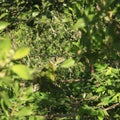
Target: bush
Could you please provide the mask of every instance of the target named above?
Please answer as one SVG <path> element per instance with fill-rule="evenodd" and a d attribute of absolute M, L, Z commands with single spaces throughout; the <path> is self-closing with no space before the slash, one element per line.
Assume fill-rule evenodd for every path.
<path fill-rule="evenodd" d="M 76 0 L 77 1 L 69 0 L 53 0 L 21 1 L 3 1 L 0 2 L 1 8 L 0 25 L 1 39 L 1 43 L 0 47 L 1 51 L 1 88 L 2 92 L 1 95 L 1 119 L 52 119 L 74 119 L 78 120 L 97 119 L 101 120 L 118 119 L 120 118 L 119 113 L 120 112 L 119 105 L 120 100 L 119 99 L 120 94 L 119 89 L 119 59 L 120 55 L 119 40 L 119 13 L 120 5 L 118 1 L 110 0 L 103 1 L 89 0 L 82 1 Z M 4 78 L 7 82 L 3 81 Z M 31 72 L 33 73 L 31 77 Z"/>

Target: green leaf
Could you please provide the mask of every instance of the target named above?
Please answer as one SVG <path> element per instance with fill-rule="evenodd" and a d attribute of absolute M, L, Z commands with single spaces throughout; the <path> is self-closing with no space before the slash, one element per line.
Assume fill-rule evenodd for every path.
<path fill-rule="evenodd" d="M 46 120 L 44 116 L 36 116 L 36 118 L 35 116 L 36 120 Z"/>
<path fill-rule="evenodd" d="M 107 97 L 103 97 L 101 100 L 102 103 L 100 104 L 104 105 L 108 105 L 110 103 L 111 97 L 112 96 L 105 96 Z"/>
<path fill-rule="evenodd" d="M 4 38 L 6 39 L 0 38 L 0 52 L 3 51 L 9 51 L 11 48 L 11 42 L 9 38 Z"/>
<path fill-rule="evenodd" d="M 33 86 L 29 86 L 31 87 L 27 87 L 26 90 L 26 96 L 30 96 L 33 91 Z"/>
<path fill-rule="evenodd" d="M 102 109 L 103 113 L 104 111 L 104 116 L 109 116 L 108 112 L 107 111 L 107 110 Z"/>
<path fill-rule="evenodd" d="M 90 22 L 92 22 L 95 16 L 94 14 L 90 14 L 89 16 L 88 14 L 88 18 Z"/>
<path fill-rule="evenodd" d="M 104 115 L 102 115 L 102 113 L 98 115 L 98 120 L 103 120 L 104 119 Z"/>
<path fill-rule="evenodd" d="M 66 60 L 61 64 L 62 69 L 63 68 L 68 68 L 74 65 L 75 61 L 71 58 Z"/>
<path fill-rule="evenodd" d="M 12 66 L 11 70 L 15 73 L 21 78 L 26 80 L 30 80 L 32 78 L 30 72 L 30 70 L 27 66 L 19 64 L 20 65 L 16 65 Z"/>
<path fill-rule="evenodd" d="M 30 52 L 30 49 L 27 47 L 23 47 L 19 49 L 18 49 L 14 55 L 13 58 L 15 60 L 17 60 L 27 56 Z"/>
<path fill-rule="evenodd" d="M 8 22 L 0 21 L 0 30 L 4 30 L 9 24 Z"/>
<path fill-rule="evenodd" d="M 10 51 L 11 47 L 11 43 L 10 39 L 6 38 L 5 39 L 1 38 L 0 39 L 0 59 L 3 58 L 5 58 L 8 54 Z"/>
<path fill-rule="evenodd" d="M 8 112 L 5 107 L 4 102 L 4 100 L 2 98 L 0 102 L 1 106 L 1 107 L 3 111 L 6 115 L 6 116 L 10 116 L 8 114 Z"/>
<path fill-rule="evenodd" d="M 86 104 L 82 106 L 81 107 L 79 110 L 80 115 L 82 112 L 82 114 L 86 114 L 87 112 L 88 115 L 95 116 L 97 115 L 97 112 L 93 106 L 89 106 Z"/>
<path fill-rule="evenodd" d="M 33 12 L 32 15 L 33 18 L 39 15 L 39 12 Z"/>
<path fill-rule="evenodd" d="M 119 97 L 120 97 L 120 93 L 117 93 L 117 94 L 113 96 L 110 100 L 110 102 L 120 102 Z"/>
<path fill-rule="evenodd" d="M 15 114 L 17 115 L 15 116 L 20 117 L 31 115 L 33 114 L 32 110 L 33 109 L 29 107 L 25 107 L 23 108 L 19 111 Z"/>
<path fill-rule="evenodd" d="M 46 120 L 44 116 L 40 116 L 34 115 L 36 116 L 31 116 L 30 115 L 29 120 Z"/>
<path fill-rule="evenodd" d="M 19 85 L 18 81 L 14 81 L 14 88 L 13 89 L 16 96 L 19 96 Z"/>
<path fill-rule="evenodd" d="M 101 86 L 97 88 L 96 92 L 101 93 L 99 92 L 104 92 L 106 90 L 105 86 Z"/>
<path fill-rule="evenodd" d="M 48 72 L 47 70 L 46 75 L 50 80 L 55 81 L 55 76 L 56 78 L 55 74 L 49 71 Z"/>
<path fill-rule="evenodd" d="M 79 20 L 74 24 L 73 29 L 78 30 L 79 28 L 82 29 L 86 26 L 85 20 L 83 18 L 79 18 L 81 19 L 77 19 Z"/>
<path fill-rule="evenodd" d="M 76 115 L 75 119 L 78 120 L 80 120 L 80 115 Z"/>
<path fill-rule="evenodd" d="M 8 15 L 8 13 L 4 13 L 0 15 L 0 19 L 1 19 Z"/>
<path fill-rule="evenodd" d="M 11 106 L 11 105 L 8 93 L 7 92 L 3 92 L 2 97 L 6 106 L 9 106 L 7 107 Z"/>

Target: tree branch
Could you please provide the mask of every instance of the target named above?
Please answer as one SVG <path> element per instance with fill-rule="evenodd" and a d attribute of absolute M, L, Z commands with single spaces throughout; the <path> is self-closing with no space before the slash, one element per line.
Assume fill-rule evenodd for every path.
<path fill-rule="evenodd" d="M 117 104 L 114 104 L 104 109 L 107 111 L 113 109 L 118 106 L 120 105 L 120 103 L 115 103 Z"/>

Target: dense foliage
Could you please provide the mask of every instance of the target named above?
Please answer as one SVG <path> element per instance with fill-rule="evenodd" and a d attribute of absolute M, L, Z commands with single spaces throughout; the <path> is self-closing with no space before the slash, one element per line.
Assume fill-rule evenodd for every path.
<path fill-rule="evenodd" d="M 120 5 L 119 0 L 43 0 L 1 0 L 0 3 L 0 76 L 0 119 L 5 120 L 70 120 L 120 120 L 120 115 L 120 65 L 119 61 L 120 57 L 120 12 Z"/>

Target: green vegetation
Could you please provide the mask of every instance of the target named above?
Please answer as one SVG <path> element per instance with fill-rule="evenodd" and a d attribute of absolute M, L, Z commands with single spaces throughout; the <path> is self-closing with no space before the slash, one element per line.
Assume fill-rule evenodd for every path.
<path fill-rule="evenodd" d="M 1 0 L 0 3 L 0 73 L 0 120 L 120 120 L 120 65 L 119 61 L 120 57 L 120 5 L 119 0 L 43 0 Z"/>

